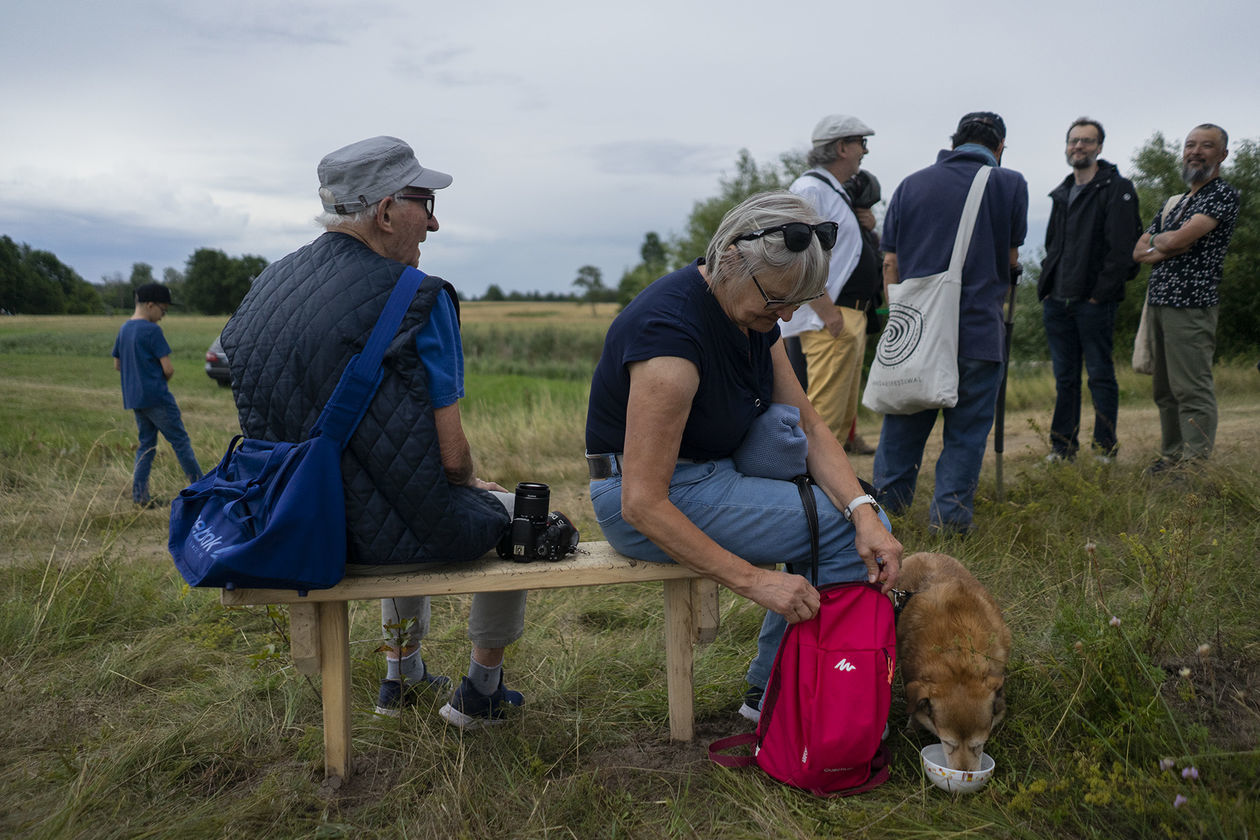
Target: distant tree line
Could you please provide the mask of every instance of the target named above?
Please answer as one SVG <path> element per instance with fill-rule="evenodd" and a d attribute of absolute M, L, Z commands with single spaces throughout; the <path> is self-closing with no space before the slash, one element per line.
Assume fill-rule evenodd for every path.
<path fill-rule="evenodd" d="M 10 314 L 105 314 L 131 310 L 134 305 L 134 292 L 139 286 L 156 281 L 152 265 L 141 262 L 134 263 L 129 279 L 118 273 L 104 277 L 99 285 L 90 283 L 51 253 L 17 243 L 7 236 L 0 236 L 0 310 Z M 183 311 L 212 315 L 231 314 L 249 289 L 251 281 L 269 264 L 263 257 L 252 255 L 232 257 L 220 250 L 201 248 L 190 256 L 183 271 L 167 266 L 160 281 L 171 288 L 172 295 Z"/>

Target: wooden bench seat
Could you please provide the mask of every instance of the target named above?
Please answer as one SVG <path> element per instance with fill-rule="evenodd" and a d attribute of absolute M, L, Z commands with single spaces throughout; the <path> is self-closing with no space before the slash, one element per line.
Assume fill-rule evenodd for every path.
<path fill-rule="evenodd" d="M 605 542 L 593 542 L 580 545 L 580 553 L 556 562 L 514 563 L 491 554 L 473 563 L 443 565 L 413 573 L 345 578 L 332 589 L 310 591 L 303 596 L 292 590 L 243 589 L 223 590 L 221 600 L 224 605 L 289 604 L 292 655 L 298 670 L 307 675 L 321 674 L 326 776 L 347 779 L 352 771 L 350 672 L 348 602 L 394 596 L 442 595 L 523 589 L 534 590 L 654 581 L 664 581 L 665 646 L 670 738 L 689 742 L 694 736 L 693 644 L 713 641 L 719 624 L 717 584 L 680 565 L 642 562 L 618 554 Z"/>

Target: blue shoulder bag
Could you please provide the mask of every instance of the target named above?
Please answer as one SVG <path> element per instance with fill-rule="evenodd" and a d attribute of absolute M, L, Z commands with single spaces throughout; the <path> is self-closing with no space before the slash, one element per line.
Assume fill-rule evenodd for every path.
<path fill-rule="evenodd" d="M 344 577 L 347 541 L 340 457 L 375 395 L 382 377 L 381 362 L 425 274 L 409 267 L 401 275 L 362 352 L 350 359 L 333 393 L 305 441 L 298 443 L 264 441 L 235 436 L 217 467 L 181 492 L 172 504 L 168 547 L 177 568 L 191 587 L 296 589 L 300 591 L 332 587 Z"/>

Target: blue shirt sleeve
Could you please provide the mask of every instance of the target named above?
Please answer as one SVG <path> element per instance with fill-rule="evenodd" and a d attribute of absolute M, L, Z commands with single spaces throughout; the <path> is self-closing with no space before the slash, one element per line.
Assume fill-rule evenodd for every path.
<path fill-rule="evenodd" d="M 416 340 L 417 351 L 428 375 L 430 399 L 434 408 L 448 407 L 464 397 L 464 364 L 458 320 L 453 302 L 447 293 L 440 292 L 430 314 L 429 320 L 417 335 Z"/>

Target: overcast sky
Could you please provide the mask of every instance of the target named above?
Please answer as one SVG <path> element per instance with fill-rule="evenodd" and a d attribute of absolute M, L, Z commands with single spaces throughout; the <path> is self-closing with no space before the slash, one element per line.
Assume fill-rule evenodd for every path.
<path fill-rule="evenodd" d="M 453 186 L 439 194 L 436 210 L 441 227 L 423 247 L 421 267 L 478 296 L 493 282 L 505 289 L 570 291 L 579 266 L 595 264 L 611 286 L 636 262 L 645 231 L 679 232 L 695 200 L 711 196 L 743 147 L 761 162 L 807 147 L 813 124 L 826 112 L 854 113 L 876 129 L 865 164 L 890 196 L 899 179 L 934 160 L 963 112 L 997 110 L 1009 126 L 1005 166 L 1023 171 L 1031 190 L 1029 254 L 1043 235 L 1049 191 L 1065 174 L 1063 134 L 1075 116 L 1090 114 L 1108 129 L 1103 155 L 1129 173 L 1133 152 L 1157 130 L 1176 140 L 1201 121 L 1219 122 L 1234 139 L 1260 138 L 1259 4 L 1196 5 L 1186 2 L 1003 3 L 871 2 L 568 2 L 299 2 L 287 0 L 124 0 L 7 2 L 0 38 L 0 234 L 52 252 L 90 281 L 130 270 L 134 261 L 180 268 L 199 246 L 275 260 L 318 235 L 317 163 L 326 152 L 365 137 L 387 133 L 410 141 L 423 164 L 454 174 Z"/>

